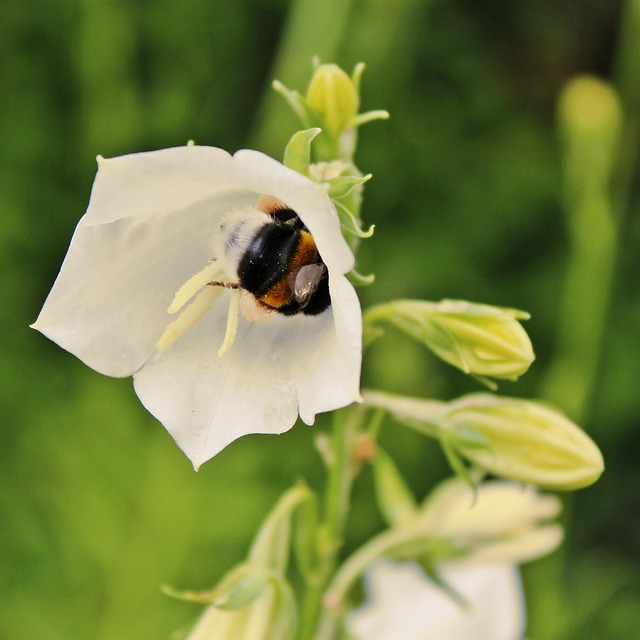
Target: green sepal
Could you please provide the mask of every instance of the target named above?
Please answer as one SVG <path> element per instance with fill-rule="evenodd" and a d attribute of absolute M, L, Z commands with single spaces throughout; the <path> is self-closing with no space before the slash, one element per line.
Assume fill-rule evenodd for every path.
<path fill-rule="evenodd" d="M 474 493 L 474 497 L 477 493 L 477 485 L 468 468 L 459 454 L 445 438 L 441 438 L 440 443 L 442 449 L 451 468 L 471 489 Z"/>
<path fill-rule="evenodd" d="M 273 80 L 272 85 L 273 89 L 282 95 L 296 114 L 303 125 L 308 128 L 314 126 L 313 120 L 317 119 L 307 105 L 305 98 L 298 92 L 294 90 L 290 90 L 277 80 Z"/>
<path fill-rule="evenodd" d="M 368 286 L 374 283 L 375 279 L 375 274 L 370 274 L 364 275 L 360 273 L 353 268 L 347 275 L 348 280 L 355 286 Z"/>
<path fill-rule="evenodd" d="M 357 115 L 354 119 L 354 126 L 360 126 L 367 123 L 378 120 L 384 120 L 389 119 L 390 115 L 388 111 L 384 110 L 374 110 L 362 113 Z"/>
<path fill-rule="evenodd" d="M 470 374 L 472 378 L 489 389 L 489 390 L 494 392 L 498 390 L 498 384 L 492 380 L 485 376 L 478 375 L 474 374 Z M 510 378 L 510 380 L 514 380 L 517 378 Z"/>
<path fill-rule="evenodd" d="M 462 458 L 458 452 L 460 449 L 465 450 L 480 450 L 493 451 L 490 441 L 485 436 L 474 429 L 465 425 L 457 425 L 452 430 L 448 424 L 447 428 L 443 428 L 440 440 L 441 446 L 452 469 L 472 490 L 476 496 L 479 479 L 477 474 L 471 472 L 469 467 L 463 462 Z"/>
<path fill-rule="evenodd" d="M 321 133 L 321 129 L 316 127 L 297 132 L 292 136 L 285 149 L 284 156 L 284 165 L 308 177 L 310 176 L 309 167 L 311 160 L 311 143 L 316 136 Z"/>
<path fill-rule="evenodd" d="M 272 577 L 272 572 L 266 568 L 261 566 L 239 565 L 236 570 L 226 576 L 216 589 L 211 604 L 217 608 L 229 611 L 239 609 L 246 606 L 255 600 L 262 592 Z"/>
<path fill-rule="evenodd" d="M 367 231 L 363 230 L 360 225 L 360 221 L 352 214 L 346 206 L 334 200 L 343 231 L 345 235 L 349 235 L 361 238 L 370 238 L 373 234 L 375 229 L 375 225 L 371 225 Z"/>
<path fill-rule="evenodd" d="M 364 176 L 356 176 L 348 175 L 338 176 L 329 180 L 329 196 L 332 198 L 341 198 L 345 197 L 351 193 L 353 189 L 363 184 L 372 178 L 372 174 L 368 174 Z"/>
<path fill-rule="evenodd" d="M 444 561 L 458 559 L 461 555 L 451 542 L 444 538 L 420 535 L 412 538 L 400 544 L 395 546 L 385 554 L 397 561 L 405 561 L 410 560 L 419 561 L 423 567 L 429 567 L 433 568 L 434 564 Z"/>
<path fill-rule="evenodd" d="M 169 585 L 162 585 L 161 589 L 162 593 L 174 599 L 201 604 L 210 604 L 215 590 L 202 591 L 184 590 L 177 589 Z"/>
<path fill-rule="evenodd" d="M 489 451 L 493 450 L 491 444 L 486 436 L 469 426 L 460 424 L 453 427 L 447 424 L 447 428 L 442 431 L 443 437 L 451 446 L 457 449 L 465 449 L 474 450 L 483 449 Z"/>
<path fill-rule="evenodd" d="M 445 581 L 441 577 L 437 570 L 437 566 L 430 563 L 425 563 L 424 565 L 420 564 L 431 581 L 442 591 L 448 595 L 464 609 L 468 609 L 469 605 L 468 600 Z"/>
<path fill-rule="evenodd" d="M 199 592 L 186 590 L 178 590 L 165 585 L 162 590 L 167 595 L 177 599 L 211 605 L 223 610 L 234 610 L 246 606 L 255 600 L 262 592 L 268 583 L 273 577 L 273 572 L 262 566 L 246 564 L 239 564 L 225 575 L 216 587 L 212 590 Z"/>

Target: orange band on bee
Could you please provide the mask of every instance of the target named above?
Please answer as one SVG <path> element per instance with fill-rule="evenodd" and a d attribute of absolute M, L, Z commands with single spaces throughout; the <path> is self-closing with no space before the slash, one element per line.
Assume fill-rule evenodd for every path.
<path fill-rule="evenodd" d="M 259 301 L 267 305 L 276 309 L 291 303 L 293 298 L 292 286 L 290 280 L 290 276 L 295 273 L 303 266 L 316 263 L 320 261 L 319 256 L 315 242 L 312 236 L 306 231 L 300 231 L 300 241 L 290 264 L 290 268 L 287 274 L 282 278 L 265 294 L 259 298 Z"/>
<path fill-rule="evenodd" d="M 271 214 L 276 211 L 281 210 L 285 210 L 289 208 L 288 206 L 274 196 L 264 194 L 260 196 L 256 204 L 256 208 L 260 211 L 267 214 Z"/>

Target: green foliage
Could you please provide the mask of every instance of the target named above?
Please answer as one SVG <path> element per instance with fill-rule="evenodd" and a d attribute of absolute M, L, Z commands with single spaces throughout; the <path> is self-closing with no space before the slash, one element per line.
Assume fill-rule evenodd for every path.
<path fill-rule="evenodd" d="M 531 311 L 530 331 L 538 359 L 516 390 L 518 395 L 540 394 L 557 351 L 563 312 L 565 274 L 573 256 L 563 208 L 561 149 L 555 124 L 555 102 L 565 82 L 577 72 L 607 73 L 616 64 L 623 74 L 621 92 L 637 90 L 640 71 L 617 45 L 619 2 L 584 4 L 577 18 L 572 3 L 423 2 L 368 0 L 326 3 L 193 0 L 189 3 L 67 0 L 53 3 L 10 3 L 0 23 L 0 141 L 0 239 L 2 344 L 0 350 L 1 468 L 0 637 L 46 640 L 92 637 L 96 640 L 165 638 L 194 619 L 200 608 L 164 597 L 160 585 L 209 587 L 241 558 L 268 508 L 297 475 L 317 483 L 321 467 L 309 443 L 323 422 L 309 430 L 301 425 L 282 437 L 251 436 L 235 443 L 196 473 L 162 428 L 139 405 L 129 382 L 102 378 L 28 328 L 52 284 L 75 225 L 85 209 L 97 153 L 107 156 L 195 142 L 233 149 L 252 145 L 278 157 L 297 125 L 270 86 L 273 77 L 303 91 L 314 54 L 347 68 L 364 59 L 362 99 L 366 109 L 388 108 L 390 122 L 367 125 L 356 160 L 376 177 L 368 186 L 362 214 L 366 224 L 376 223 L 376 235 L 362 245 L 360 271 L 377 273 L 375 286 L 358 289 L 366 305 L 395 298 L 464 298 Z M 614 282 L 604 309 L 604 336 L 585 336 L 599 343 L 597 362 L 580 420 L 602 449 L 608 469 L 598 484 L 572 499 L 566 548 L 527 571 L 531 637 L 550 640 L 635 639 L 639 622 L 636 560 L 639 554 L 636 472 L 640 429 L 637 377 L 640 312 L 637 266 L 640 233 L 637 186 L 635 155 L 624 146 L 616 202 L 619 230 Z M 478 389 L 474 382 L 407 346 L 407 338 L 391 333 L 367 350 L 366 384 L 414 395 L 450 397 Z M 434 469 L 423 469 L 429 443 L 384 431 L 385 449 L 408 464 L 402 471 L 420 496 L 434 479 Z M 356 514 L 349 533 L 357 544 L 381 526 L 356 487 Z M 634 113 L 626 138 L 637 134 L 638 113 Z M 568 388 L 556 385 L 552 396 L 560 403 Z M 629 48 L 640 41 L 626 35 Z"/>

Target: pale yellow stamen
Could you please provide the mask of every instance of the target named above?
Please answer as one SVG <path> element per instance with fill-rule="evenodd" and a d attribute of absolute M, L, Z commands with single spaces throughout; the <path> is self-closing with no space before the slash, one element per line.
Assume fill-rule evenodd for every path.
<path fill-rule="evenodd" d="M 223 343 L 218 351 L 218 356 L 220 357 L 228 351 L 234 343 L 237 333 L 240 311 L 240 302 L 242 291 L 240 290 L 232 290 L 230 298 L 230 302 L 225 337 Z"/>
<path fill-rule="evenodd" d="M 173 314 L 177 313 L 196 293 L 210 282 L 218 280 L 224 273 L 217 262 L 210 262 L 200 271 L 195 274 L 178 289 L 173 300 L 168 308 L 168 313 Z"/>
<path fill-rule="evenodd" d="M 167 325 L 164 332 L 156 344 L 156 348 L 161 352 L 166 350 L 170 346 L 189 329 L 196 324 L 209 309 L 216 298 L 222 293 L 223 289 L 219 287 L 207 287 L 199 293 L 191 304 L 172 322 Z M 179 310 L 191 296 L 188 297 L 178 308 Z M 177 298 L 180 292 L 179 291 L 175 298 Z"/>

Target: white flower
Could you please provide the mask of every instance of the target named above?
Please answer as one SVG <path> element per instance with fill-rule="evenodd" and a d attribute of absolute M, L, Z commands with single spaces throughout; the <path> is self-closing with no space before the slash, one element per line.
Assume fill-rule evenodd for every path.
<path fill-rule="evenodd" d="M 432 583 L 417 563 L 395 563 L 388 560 L 379 560 L 367 570 L 366 581 L 368 601 L 347 617 L 347 630 L 353 640 L 518 640 L 524 636 L 525 614 L 518 571 L 514 565 L 501 564 L 469 567 L 443 565 L 440 569 L 440 577 L 455 593 L 457 598 Z"/>
<path fill-rule="evenodd" d="M 59 275 L 34 327 L 101 373 L 118 377 L 133 375 L 136 392 L 147 409 L 162 422 L 196 468 L 234 440 L 249 433 L 281 433 L 292 427 L 299 413 L 304 423 L 313 424 L 316 413 L 343 407 L 359 399 L 362 319 L 358 296 L 344 275 L 354 267 L 354 256 L 341 233 L 339 220 L 325 188 L 257 151 L 243 150 L 232 156 L 219 148 L 189 146 L 98 160 L 99 168 L 86 214 L 79 223 Z M 208 285 L 211 280 L 231 282 L 236 274 L 229 274 L 222 256 L 211 255 L 220 244 L 221 223 L 225 217 L 256 208 L 259 198 L 280 202 L 295 211 L 312 236 L 328 275 L 331 307 L 317 315 L 270 313 L 271 321 L 255 323 L 238 290 Z"/>
<path fill-rule="evenodd" d="M 456 477 L 441 484 L 428 498 L 419 516 L 423 530 L 430 534 L 447 538 L 458 548 L 469 552 L 460 560 L 464 565 L 512 562 L 522 563 L 541 557 L 553 551 L 562 542 L 563 532 L 562 526 L 551 521 L 561 512 L 561 502 L 557 496 L 541 494 L 533 487 L 502 480 L 493 480 L 479 484 L 475 494 L 464 481 Z"/>

